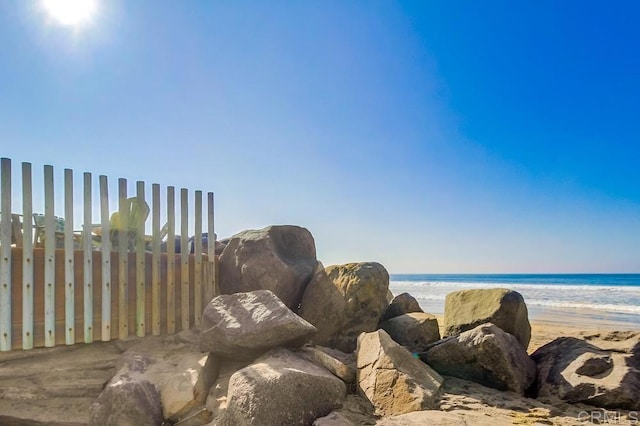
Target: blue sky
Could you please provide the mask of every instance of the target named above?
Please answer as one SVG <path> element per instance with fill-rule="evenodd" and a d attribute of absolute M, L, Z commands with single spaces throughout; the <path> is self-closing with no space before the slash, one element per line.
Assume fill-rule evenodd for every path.
<path fill-rule="evenodd" d="M 42 10 L 38 1 L 12 0 L 0 2 L 0 155 L 39 166 L 49 164 L 118 177 L 216 192 L 216 226 L 220 237 L 271 224 L 298 224 L 314 233 L 319 258 L 326 264 L 371 260 L 382 262 L 391 272 L 640 272 L 640 54 L 640 6 L 635 2 L 538 1 L 532 2 L 271 1 L 267 2 L 159 1 L 103 1 L 91 24 L 79 29 L 57 25 Z"/>

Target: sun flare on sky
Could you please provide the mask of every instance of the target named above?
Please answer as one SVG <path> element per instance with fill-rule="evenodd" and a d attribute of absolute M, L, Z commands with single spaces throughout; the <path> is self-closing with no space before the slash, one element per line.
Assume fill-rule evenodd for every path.
<path fill-rule="evenodd" d="M 97 0 L 42 0 L 42 6 L 49 16 L 62 25 L 76 27 L 89 23 L 95 14 L 97 9 Z"/>

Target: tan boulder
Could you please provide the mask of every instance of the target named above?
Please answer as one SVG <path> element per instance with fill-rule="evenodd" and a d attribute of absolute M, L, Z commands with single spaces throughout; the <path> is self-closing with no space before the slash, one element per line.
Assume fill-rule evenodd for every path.
<path fill-rule="evenodd" d="M 274 426 L 302 424 L 311 424 L 315 419 L 325 416 L 341 406 L 346 394 L 346 385 L 332 374 L 286 349 L 278 348 L 270 351 L 248 366 L 234 373 L 229 380 L 228 398 L 226 411 L 219 424 L 225 426 L 247 425 Z"/>
<path fill-rule="evenodd" d="M 394 317 L 384 322 L 380 323 L 379 327 L 384 330 L 390 335 L 392 339 L 412 352 L 419 352 L 423 350 L 430 344 L 440 340 L 440 333 L 437 318 L 433 315 L 422 312 L 415 312 Z"/>
<path fill-rule="evenodd" d="M 420 357 L 434 369 L 443 375 L 452 376 L 476 382 L 485 386 L 501 390 L 508 390 L 521 394 L 525 392 L 534 380 L 536 373 L 536 365 L 529 357 L 527 353 L 519 344 L 515 337 L 492 324 L 488 323 L 435 343 Z"/>
<path fill-rule="evenodd" d="M 392 318 L 405 314 L 417 312 L 423 312 L 416 299 L 408 293 L 401 293 L 400 295 L 393 297 L 389 305 L 386 309 L 381 319 L 381 323 Z"/>
<path fill-rule="evenodd" d="M 346 352 L 352 352 L 356 347 L 358 335 L 363 332 L 370 332 L 375 330 L 384 311 L 388 305 L 386 297 L 388 292 L 389 280 L 389 275 L 385 268 L 378 263 L 370 262 L 330 266 L 324 269 L 320 264 L 315 274 L 304 293 L 300 308 L 300 315 L 312 324 L 318 328 L 318 333 L 311 339 L 314 344 L 336 348 Z"/>
<path fill-rule="evenodd" d="M 486 323 L 492 323 L 516 337 L 525 350 L 527 349 L 531 335 L 531 328 L 528 318 L 528 310 L 521 294 L 512 290 L 496 288 L 497 289 L 487 289 L 465 290 L 450 293 L 446 296 L 444 320 L 444 336 L 456 335 Z"/>
<path fill-rule="evenodd" d="M 441 388 L 443 381 L 442 377 L 427 365 L 416 358 L 407 350 L 392 340 L 390 336 L 382 329 L 371 333 L 364 333 L 359 336 L 357 351 L 358 385 L 359 392 L 371 402 L 375 409 L 376 414 L 385 416 L 402 414 L 410 412 L 436 408 L 439 402 Z"/>

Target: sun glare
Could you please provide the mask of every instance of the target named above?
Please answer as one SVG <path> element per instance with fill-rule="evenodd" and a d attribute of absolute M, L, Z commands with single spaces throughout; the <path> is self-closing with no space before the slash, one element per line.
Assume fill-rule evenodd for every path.
<path fill-rule="evenodd" d="M 43 7 L 51 17 L 61 24 L 67 26 L 79 26 L 88 23 L 94 15 L 97 8 L 97 4 L 96 0 L 42 0 Z"/>

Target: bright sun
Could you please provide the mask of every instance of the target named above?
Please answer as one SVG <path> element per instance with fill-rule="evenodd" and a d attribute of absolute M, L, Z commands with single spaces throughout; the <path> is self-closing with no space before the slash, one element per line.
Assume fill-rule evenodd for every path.
<path fill-rule="evenodd" d="M 42 0 L 43 5 L 48 14 L 60 23 L 60 24 L 68 26 L 79 26 L 88 23 L 96 12 L 97 6 L 96 0 Z"/>

